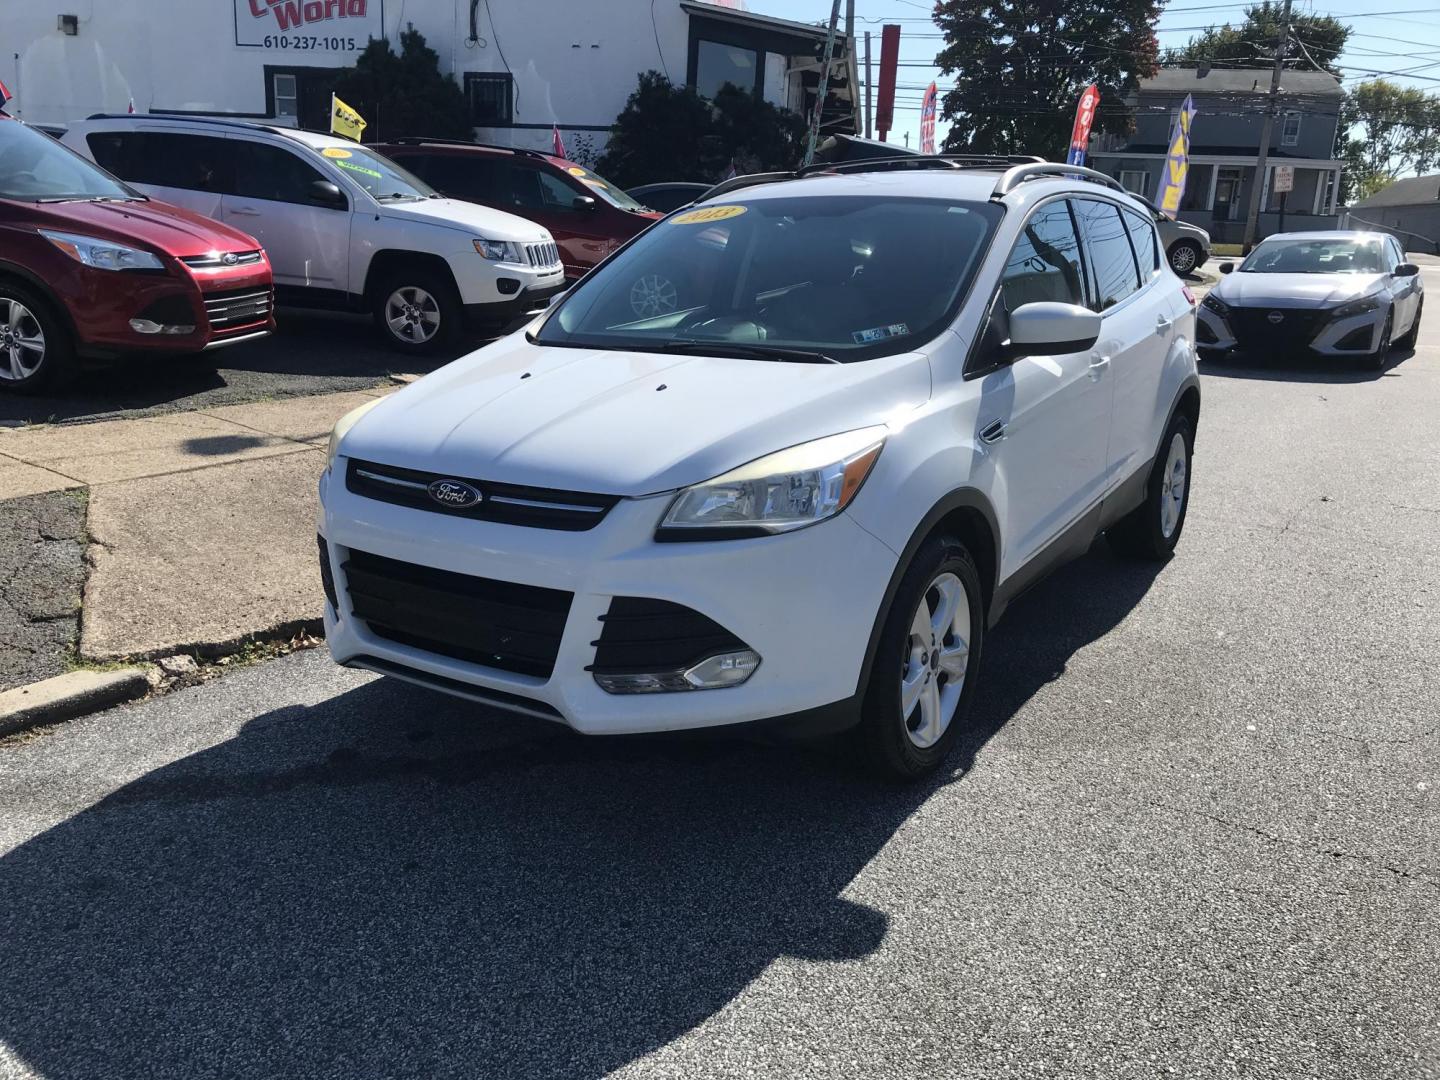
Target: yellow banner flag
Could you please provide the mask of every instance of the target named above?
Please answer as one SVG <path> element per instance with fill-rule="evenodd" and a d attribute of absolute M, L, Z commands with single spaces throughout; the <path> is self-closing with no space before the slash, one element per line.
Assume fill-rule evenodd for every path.
<path fill-rule="evenodd" d="M 358 142 L 367 123 L 358 113 L 332 93 L 331 124 L 331 132 Z"/>

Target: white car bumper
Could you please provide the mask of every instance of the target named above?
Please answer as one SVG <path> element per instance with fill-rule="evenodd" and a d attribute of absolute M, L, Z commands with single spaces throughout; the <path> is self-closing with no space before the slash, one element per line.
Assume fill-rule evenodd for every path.
<path fill-rule="evenodd" d="M 1228 315 L 1222 316 L 1202 304 L 1198 310 L 1199 322 L 1204 329 L 1198 332 L 1197 344 L 1202 351 L 1246 351 L 1263 355 L 1283 351 L 1308 351 L 1320 356 L 1351 357 L 1372 352 L 1377 349 L 1387 310 L 1383 307 L 1336 321 L 1324 309 L 1231 308 Z M 1265 319 L 1265 328 L 1256 332 L 1243 329 L 1247 321 L 1257 322 Z M 1273 312 L 1282 316 L 1276 323 L 1269 320 Z"/>
<path fill-rule="evenodd" d="M 898 557 L 846 515 L 794 533 L 757 539 L 657 544 L 654 531 L 671 498 L 667 495 L 621 500 L 588 531 L 564 531 L 479 520 L 391 504 L 348 490 L 344 458 L 321 477 L 319 522 L 339 606 L 326 605 L 325 626 L 330 653 L 339 663 L 379 670 L 490 704 L 562 722 L 584 733 L 628 733 L 691 729 L 790 716 L 841 704 L 835 712 L 849 715 L 873 626 Z M 415 640 L 414 610 L 397 619 L 410 622 L 410 643 L 356 615 L 346 568 L 355 551 L 422 567 L 426 590 L 445 572 L 572 594 L 549 675 L 491 667 L 482 651 L 463 659 L 451 643 Z M 614 695 L 601 688 L 590 671 L 614 596 L 669 601 L 705 615 L 761 656 L 760 665 L 745 683 L 721 689 Z M 453 640 L 458 623 L 444 627 Z"/>

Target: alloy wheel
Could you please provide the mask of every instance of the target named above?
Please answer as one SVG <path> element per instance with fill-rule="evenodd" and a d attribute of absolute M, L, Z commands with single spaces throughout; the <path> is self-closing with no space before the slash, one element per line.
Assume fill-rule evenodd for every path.
<path fill-rule="evenodd" d="M 0 297 L 0 379 L 8 381 L 21 381 L 33 376 L 44 362 L 46 351 L 46 342 L 43 328 L 32 311 L 17 300 Z"/>
<path fill-rule="evenodd" d="M 678 306 L 678 291 L 672 280 L 657 274 L 639 277 L 630 288 L 630 306 L 638 318 L 652 318 L 674 312 Z"/>
<path fill-rule="evenodd" d="M 1172 439 L 1161 480 L 1160 497 L 1160 522 L 1162 534 L 1167 540 L 1173 536 L 1180 520 L 1184 504 L 1187 479 L 1187 466 L 1186 445 L 1183 435 L 1177 431 Z"/>
<path fill-rule="evenodd" d="M 441 316 L 439 303 L 431 294 L 421 288 L 413 286 L 402 286 L 390 294 L 385 307 L 385 320 L 392 334 L 399 340 L 408 344 L 423 344 L 433 339 L 440 330 Z"/>
<path fill-rule="evenodd" d="M 1195 249 L 1188 244 L 1180 244 L 1171 251 L 1170 258 L 1172 269 L 1178 274 L 1188 274 L 1194 269 L 1197 261 Z"/>
<path fill-rule="evenodd" d="M 971 636 L 971 610 L 966 588 L 954 573 L 943 573 L 935 578 L 922 596 L 912 619 L 900 679 L 901 710 L 909 739 L 914 746 L 923 749 L 933 746 L 945 733 L 955 713 L 962 692 L 969 660 Z"/>

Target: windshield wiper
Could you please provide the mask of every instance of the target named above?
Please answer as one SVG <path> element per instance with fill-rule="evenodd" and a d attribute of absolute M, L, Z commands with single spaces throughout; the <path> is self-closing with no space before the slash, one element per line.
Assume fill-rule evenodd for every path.
<path fill-rule="evenodd" d="M 419 201 L 427 197 L 412 193 L 393 192 L 388 194 L 374 196 L 379 202 L 400 200 Z"/>
<path fill-rule="evenodd" d="M 703 355 L 728 356 L 783 362 L 821 364 L 840 364 L 840 361 L 820 351 L 738 343 L 720 340 L 680 339 L 667 342 L 657 347 L 654 351 Z"/>

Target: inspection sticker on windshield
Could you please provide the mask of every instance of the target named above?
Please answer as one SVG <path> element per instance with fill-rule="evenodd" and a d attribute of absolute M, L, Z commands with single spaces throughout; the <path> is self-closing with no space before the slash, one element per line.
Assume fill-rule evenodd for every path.
<path fill-rule="evenodd" d="M 853 332 L 852 337 L 857 344 L 866 344 L 883 340 L 890 337 L 906 335 L 910 332 L 907 324 L 901 323 Z"/>
<path fill-rule="evenodd" d="M 383 174 L 376 170 L 372 169 L 353 163 L 337 159 L 336 164 L 340 167 L 350 171 L 363 174 L 378 179 L 383 179 Z"/>
<path fill-rule="evenodd" d="M 740 205 L 706 207 L 690 211 L 669 219 L 670 224 L 693 224 L 714 222 L 738 216 L 746 213 L 747 207 Z"/>
<path fill-rule="evenodd" d="M 567 167 L 567 172 L 571 175 L 578 177 L 582 177 L 586 175 L 586 169 L 576 166 Z"/>
<path fill-rule="evenodd" d="M 337 147 L 328 147 L 321 150 L 322 156 L 333 159 L 345 159 L 352 157 L 352 152 L 346 149 Z"/>

